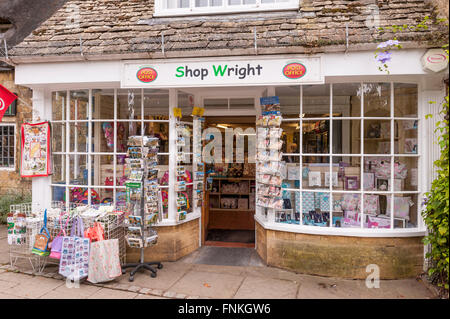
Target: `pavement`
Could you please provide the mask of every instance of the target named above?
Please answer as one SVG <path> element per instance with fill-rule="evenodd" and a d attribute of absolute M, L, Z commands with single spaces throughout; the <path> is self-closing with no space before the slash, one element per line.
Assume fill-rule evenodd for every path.
<path fill-rule="evenodd" d="M 176 262 L 163 262 L 163 269 L 159 270 L 156 278 L 151 278 L 148 272 L 137 273 L 133 282 L 129 282 L 128 273 L 110 282 L 101 284 L 81 283 L 78 288 L 66 285 L 66 281 L 58 273 L 57 265 L 48 265 L 41 274 L 34 272 L 27 260 L 19 260 L 14 268 L 10 266 L 9 249 L 6 238 L 6 227 L 0 224 L 0 299 L 201 299 L 340 299 L 423 299 L 438 298 L 424 281 L 414 279 L 396 280 L 381 280 L 379 288 L 367 288 L 364 280 L 354 280 L 306 275 L 266 266 L 252 248 L 230 251 L 213 249 L 218 247 L 204 247 Z M 226 265 L 232 261 L 219 256 L 228 254 L 230 256 L 242 256 L 240 264 Z"/>

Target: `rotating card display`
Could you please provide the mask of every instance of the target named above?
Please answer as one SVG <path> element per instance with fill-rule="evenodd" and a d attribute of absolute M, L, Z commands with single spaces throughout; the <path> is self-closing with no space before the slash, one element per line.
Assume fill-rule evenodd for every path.
<path fill-rule="evenodd" d="M 157 153 L 159 149 L 159 139 L 152 136 L 130 136 L 128 140 L 128 146 L 125 173 L 127 177 L 126 185 L 127 205 L 129 214 L 125 221 L 128 227 L 126 238 L 128 245 L 133 248 L 144 248 L 151 245 L 156 244 L 158 237 L 156 231 L 150 227 L 158 221 L 159 213 L 159 203 L 161 198 L 158 181 L 158 169 L 156 169 L 158 162 Z"/>
<path fill-rule="evenodd" d="M 281 161 L 282 157 L 281 149 L 283 144 L 281 138 L 283 131 L 281 127 L 282 118 L 280 110 L 279 98 L 276 96 L 266 97 L 260 99 L 260 103 L 263 111 L 261 116 L 257 119 L 257 154 L 256 179 L 258 186 L 256 204 L 261 207 L 275 209 L 283 209 L 283 202 L 281 188 L 283 178 L 281 175 L 285 168 L 285 163 Z"/>

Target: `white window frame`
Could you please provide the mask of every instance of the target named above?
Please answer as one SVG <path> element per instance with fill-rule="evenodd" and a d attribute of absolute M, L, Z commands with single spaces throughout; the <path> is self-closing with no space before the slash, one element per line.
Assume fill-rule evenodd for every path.
<path fill-rule="evenodd" d="M 165 8 L 165 0 L 155 0 L 154 9 L 154 17 L 180 16 L 191 15 L 208 15 L 221 14 L 234 13 L 255 12 L 266 11 L 299 10 L 299 0 L 290 0 L 286 2 L 262 4 L 260 0 L 256 0 L 256 4 L 242 5 L 228 5 L 228 0 L 223 0 L 222 6 L 195 7 L 195 0 L 190 0 L 190 8 L 183 8 L 169 9 Z"/>
<path fill-rule="evenodd" d="M 16 165 L 16 155 L 17 131 L 16 124 L 14 123 L 0 123 L 0 128 L 2 127 L 9 126 L 14 128 L 14 155 L 13 162 L 14 160 L 13 166 L 8 167 L 2 166 L 0 166 L 0 171 L 15 171 Z"/>
<path fill-rule="evenodd" d="M 365 84 L 385 83 L 390 85 L 390 115 L 385 117 L 372 117 L 364 116 L 364 94 L 360 103 L 360 116 L 347 116 L 333 117 L 333 84 L 342 84 L 348 82 L 342 81 L 326 83 L 329 90 L 329 116 L 316 118 L 285 118 L 282 122 L 297 122 L 301 128 L 304 121 L 313 121 L 326 120 L 330 122 L 329 131 L 332 132 L 333 126 L 333 119 L 340 120 L 354 120 L 361 121 L 360 144 L 360 152 L 348 154 L 341 153 L 333 153 L 333 148 L 329 147 L 328 153 L 303 153 L 303 146 L 299 148 L 299 153 L 282 153 L 282 157 L 287 156 L 300 156 L 299 176 L 302 176 L 302 162 L 304 156 L 314 156 L 329 157 L 329 171 L 331 177 L 332 169 L 332 156 L 360 158 L 360 190 L 340 190 L 334 189 L 330 181 L 328 188 L 322 187 L 318 189 L 305 187 L 301 177 L 298 188 L 284 188 L 283 191 L 299 192 L 300 198 L 300 225 L 275 222 L 275 210 L 269 209 L 270 214 L 266 215 L 263 208 L 256 207 L 255 219 L 266 228 L 276 230 L 300 233 L 353 236 L 376 237 L 384 237 L 389 236 L 396 237 L 421 235 L 425 230 L 421 213 L 421 203 L 424 194 L 422 174 L 423 168 L 423 152 L 424 146 L 421 138 L 423 130 L 423 118 L 420 107 L 420 83 L 400 81 L 355 81 L 347 83 L 357 83 L 361 86 Z M 330 222 L 333 217 L 333 194 L 343 194 L 347 193 L 358 194 L 362 200 L 360 209 L 361 219 L 360 228 L 350 228 L 334 227 L 332 221 L 326 227 L 303 225 L 302 202 L 302 192 L 314 193 L 323 192 L 330 195 Z M 363 157 L 389 157 L 391 164 L 390 187 L 388 191 L 371 191 L 363 189 L 364 167 Z M 390 122 L 390 154 L 370 154 L 364 152 L 364 121 L 372 119 L 386 120 Z M 390 229 L 365 228 L 363 223 L 365 218 L 363 198 L 365 194 L 386 194 L 390 204 Z M 394 186 L 394 159 L 402 157 L 417 157 L 418 181 L 417 189 L 413 191 L 395 191 Z M 406 120 L 418 120 L 417 140 L 418 144 L 418 153 L 413 154 L 394 152 L 394 122 Z M 416 84 L 418 92 L 417 113 L 416 117 L 406 117 L 396 116 L 394 110 L 394 91 L 396 83 L 403 83 Z M 417 218 L 417 226 L 409 228 L 394 228 L 394 197 L 403 194 L 417 196 L 417 202 L 415 202 Z M 303 86 L 300 85 L 300 97 L 299 114 L 303 114 Z M 300 133 L 300 146 L 304 136 Z M 332 145 L 332 133 L 330 139 L 329 145 Z"/>
<path fill-rule="evenodd" d="M 117 171 L 116 166 L 116 161 L 113 162 L 113 186 L 99 185 L 95 185 L 92 176 L 92 170 L 95 169 L 95 164 L 92 160 L 94 156 L 113 156 L 114 160 L 119 155 L 126 155 L 126 153 L 117 151 L 117 142 L 114 143 L 114 148 L 112 152 L 94 152 L 91 147 L 87 147 L 87 151 L 70 151 L 70 134 L 71 136 L 70 124 L 77 123 L 88 123 L 88 134 L 86 143 L 91 146 L 92 142 L 93 132 L 95 123 L 110 122 L 114 122 L 114 141 L 117 141 L 117 123 L 120 122 L 126 123 L 127 122 L 141 123 L 141 128 L 147 123 L 169 123 L 169 120 L 148 120 L 143 118 L 131 120 L 118 118 L 118 105 L 117 101 L 119 89 L 114 89 L 114 114 L 112 118 L 104 119 L 94 119 L 92 109 L 92 100 L 93 94 L 92 89 L 88 89 L 89 95 L 87 119 L 70 119 L 71 91 L 78 91 L 77 89 L 62 91 L 67 95 L 63 101 L 61 106 L 55 105 L 62 108 L 62 120 L 52 120 L 51 123 L 62 125 L 61 139 L 62 137 L 61 151 L 53 151 L 51 156 L 61 156 L 62 173 L 63 183 L 59 184 L 51 182 L 50 187 L 64 187 L 66 199 L 69 198 L 69 192 L 70 188 L 77 187 L 87 188 L 89 195 L 91 190 L 102 189 L 113 189 L 113 204 L 116 205 L 116 192 L 125 190 L 126 186 L 121 186 L 116 184 Z M 88 175 L 87 184 L 74 185 L 70 184 L 70 156 L 76 156 L 78 155 L 87 157 L 88 167 Z M 141 105 L 135 105 L 141 108 L 141 114 L 144 114 L 144 89 L 138 89 L 141 96 Z M 169 156 L 170 153 L 158 152 L 158 156 Z M 70 209 L 70 201 L 66 200 L 66 209 Z M 91 205 L 91 196 L 88 196 L 88 205 Z M 158 186 L 163 189 L 168 189 L 168 186 Z M 171 132 L 169 130 L 169 141 Z"/>

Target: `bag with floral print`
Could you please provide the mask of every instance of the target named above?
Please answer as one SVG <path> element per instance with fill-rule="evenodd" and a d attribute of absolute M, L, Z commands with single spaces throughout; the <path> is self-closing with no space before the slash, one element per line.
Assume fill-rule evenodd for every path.
<path fill-rule="evenodd" d="M 104 240 L 93 242 L 91 243 L 89 261 L 88 282 L 95 283 L 107 282 L 119 277 L 122 273 L 119 255 L 119 244 L 118 239 L 112 239 L 108 240 Z"/>

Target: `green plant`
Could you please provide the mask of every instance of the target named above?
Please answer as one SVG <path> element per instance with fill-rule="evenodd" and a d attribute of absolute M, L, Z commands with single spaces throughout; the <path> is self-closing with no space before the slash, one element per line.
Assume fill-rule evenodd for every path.
<path fill-rule="evenodd" d="M 27 194 L 22 194 L 18 195 L 14 194 L 8 194 L 0 197 L 0 224 L 5 224 L 6 222 L 7 214 L 9 213 L 10 209 L 10 205 L 19 204 L 29 202 L 31 202 L 31 195 Z"/>
<path fill-rule="evenodd" d="M 449 213 L 449 96 L 447 95 L 443 104 L 440 112 L 442 119 L 436 123 L 436 127 L 435 132 L 438 136 L 438 142 L 441 152 L 440 158 L 433 163 L 436 168 L 437 177 L 432 183 L 431 190 L 425 194 L 424 204 L 424 209 L 422 213 L 425 223 L 428 227 L 429 233 L 424 239 L 424 243 L 431 245 L 431 250 L 427 253 L 426 257 L 431 259 L 432 262 L 428 272 L 430 276 L 437 275 L 439 282 L 439 286 L 449 289 L 448 278 L 449 280 L 449 227 L 448 223 Z M 428 114 L 427 118 L 432 117 Z"/>

